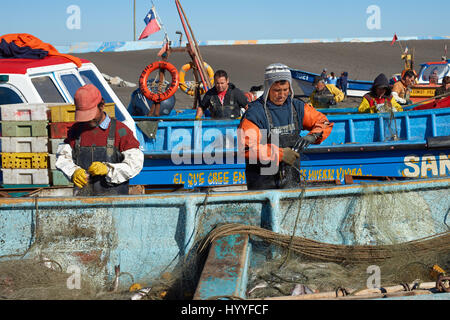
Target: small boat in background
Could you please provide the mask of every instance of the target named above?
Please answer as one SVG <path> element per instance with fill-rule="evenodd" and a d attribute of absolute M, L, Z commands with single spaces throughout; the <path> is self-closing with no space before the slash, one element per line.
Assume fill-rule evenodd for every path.
<path fill-rule="evenodd" d="M 292 77 L 303 91 L 304 95 L 310 96 L 314 89 L 313 83 L 315 78 L 318 74 L 300 70 L 291 69 Z M 362 97 L 369 92 L 372 85 L 373 81 L 354 80 L 348 79 L 348 84 L 347 95 L 350 97 Z"/>

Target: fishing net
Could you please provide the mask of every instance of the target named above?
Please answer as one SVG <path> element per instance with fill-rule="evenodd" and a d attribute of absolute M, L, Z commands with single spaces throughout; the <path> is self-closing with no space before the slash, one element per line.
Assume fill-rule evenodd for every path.
<path fill-rule="evenodd" d="M 450 270 L 450 231 L 432 237 L 391 245 L 382 245 L 350 246 L 322 243 L 303 238 L 277 234 L 270 231 L 256 227 L 233 224 L 228 224 L 215 228 L 203 243 L 201 248 L 204 248 L 215 239 L 235 233 L 251 235 L 253 255 L 258 256 L 270 257 L 252 265 L 249 272 L 248 298 L 257 298 L 283 296 L 290 296 L 296 285 L 301 284 L 307 286 L 313 292 L 326 292 L 333 291 L 340 287 L 346 288 L 350 291 L 365 289 L 370 285 L 368 281 L 375 268 L 379 270 L 380 282 L 383 286 L 410 283 L 416 280 L 423 282 L 436 281 L 436 276 L 433 272 L 433 266 L 437 265 L 446 270 Z M 278 252 L 280 247 L 282 250 L 272 258 L 273 252 Z M 261 245 L 261 238 L 265 244 Z"/>
<path fill-rule="evenodd" d="M 167 272 L 161 275 L 161 277 L 151 282 L 151 290 L 142 294 L 137 294 L 140 290 L 145 288 L 145 283 L 131 291 L 123 288 L 114 290 L 114 283 L 109 284 L 104 287 L 100 287 L 92 282 L 91 279 L 82 275 L 78 283 L 74 277 L 74 273 L 66 273 L 56 261 L 44 260 L 21 259 L 21 260 L 0 261 L 0 300 L 130 300 L 133 296 L 138 295 L 139 300 L 150 300 L 179 299 L 184 296 L 178 283 L 181 275 Z M 122 279 L 127 275 L 123 272 L 118 279 Z"/>
<path fill-rule="evenodd" d="M 436 281 L 437 274 L 432 269 L 436 265 L 446 271 L 450 270 L 450 231 L 435 232 L 443 227 L 437 223 L 430 206 L 418 192 L 386 192 L 376 191 L 363 185 L 362 196 L 353 209 L 356 214 L 348 214 L 342 222 L 342 243 L 353 243 L 348 245 L 325 243 L 293 235 L 301 233 L 305 227 L 302 223 L 310 223 L 310 217 L 305 217 L 302 208 L 307 200 L 302 192 L 298 199 L 292 199 L 298 206 L 292 206 L 291 218 L 297 214 L 297 219 L 289 219 L 294 225 L 290 234 L 279 234 L 263 228 L 240 224 L 226 224 L 216 226 L 201 243 L 199 250 L 205 250 L 215 239 L 234 234 L 246 234 L 250 236 L 252 247 L 252 266 L 249 271 L 248 298 L 258 298 L 284 296 L 290 296 L 297 285 L 304 285 L 312 292 L 328 292 L 340 287 L 347 288 L 351 291 L 365 289 L 374 284 L 368 282 L 375 269 L 380 273 L 380 285 L 386 286 L 412 282 L 416 280 L 423 282 Z M 444 197 L 436 197 L 442 201 L 446 201 Z M 429 190 L 438 193 L 443 190 Z"/>

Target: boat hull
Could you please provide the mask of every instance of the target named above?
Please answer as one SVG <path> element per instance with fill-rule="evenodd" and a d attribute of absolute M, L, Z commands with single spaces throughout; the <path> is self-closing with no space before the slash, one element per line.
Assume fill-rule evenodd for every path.
<path fill-rule="evenodd" d="M 335 123 L 331 134 L 321 145 L 314 145 L 307 149 L 301 158 L 302 175 L 308 180 L 338 180 L 345 183 L 345 175 L 360 176 L 387 176 L 395 178 L 418 178 L 447 176 L 450 172 L 450 125 L 450 108 L 404 112 L 395 114 L 395 121 L 390 120 L 389 114 L 372 114 L 328 115 L 329 121 Z M 138 138 L 146 156 L 143 170 L 139 175 L 131 180 L 132 184 L 152 186 L 167 185 L 188 189 L 203 187 L 209 187 L 245 185 L 245 162 L 237 147 L 237 128 L 240 122 L 236 120 L 175 121 L 169 120 L 156 123 L 158 127 L 154 138 L 150 138 L 138 130 Z M 399 140 L 393 140 L 394 134 Z M 306 130 L 300 135 L 307 135 Z M 223 141 L 218 146 L 216 141 Z"/>
<path fill-rule="evenodd" d="M 150 284 L 164 272 L 171 272 L 184 267 L 185 259 L 194 254 L 191 250 L 215 225 L 223 223 L 238 223 L 258 226 L 283 234 L 300 236 L 326 243 L 351 245 L 362 244 L 387 244 L 413 240 L 447 231 L 449 226 L 450 197 L 442 195 L 449 192 L 450 178 L 397 182 L 373 183 L 366 185 L 307 187 L 303 193 L 301 189 L 234 192 L 222 193 L 176 193 L 152 195 L 108 197 L 77 197 L 0 199 L 0 256 L 2 260 L 21 259 L 48 259 L 58 262 L 65 271 L 71 266 L 79 267 L 82 275 L 87 277 L 95 284 L 101 287 L 111 284 L 114 278 L 114 266 L 120 265 L 120 270 L 131 274 L 135 282 Z M 125 277 L 121 281 L 121 287 L 127 290 L 132 280 Z M 295 223 L 301 202 L 301 214 L 299 224 L 303 228 L 295 228 Z M 386 206 L 393 202 L 397 206 Z M 380 215 L 376 220 L 374 214 Z"/>
<path fill-rule="evenodd" d="M 292 77 L 302 90 L 304 95 L 309 97 L 312 93 L 314 89 L 313 83 L 315 78 L 318 74 L 308 72 L 304 71 L 291 69 Z M 373 82 L 367 81 L 363 81 L 353 80 L 349 79 L 348 81 L 347 96 L 352 97 L 362 97 L 369 92 Z"/>

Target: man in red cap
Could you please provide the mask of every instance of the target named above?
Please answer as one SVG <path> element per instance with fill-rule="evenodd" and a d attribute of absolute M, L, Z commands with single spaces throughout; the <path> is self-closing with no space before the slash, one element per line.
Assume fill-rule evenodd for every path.
<path fill-rule="evenodd" d="M 143 168 L 144 155 L 139 148 L 139 144 L 132 132 L 127 126 L 114 118 L 110 118 L 104 110 L 105 103 L 99 90 L 91 83 L 78 89 L 74 97 L 76 109 L 75 116 L 76 123 L 70 129 L 64 143 L 58 146 L 56 167 L 64 173 L 77 187 L 76 194 L 84 196 L 124 194 L 128 194 L 128 181 L 139 173 Z"/>

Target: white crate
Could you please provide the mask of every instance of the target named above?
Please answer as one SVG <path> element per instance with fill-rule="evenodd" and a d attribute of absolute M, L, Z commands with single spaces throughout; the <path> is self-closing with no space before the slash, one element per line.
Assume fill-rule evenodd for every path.
<path fill-rule="evenodd" d="M 10 153 L 48 153 L 48 137 L 0 137 L 1 148 L 0 148 L 1 152 Z"/>
<path fill-rule="evenodd" d="M 6 185 L 49 185 L 49 173 L 48 169 L 2 169 L 3 179 L 3 184 Z"/>
<path fill-rule="evenodd" d="M 47 112 L 48 108 L 46 104 L 13 104 L 9 105 L 1 105 L 1 121 L 37 121 L 48 120 Z"/>
<path fill-rule="evenodd" d="M 49 154 L 49 168 L 52 170 L 56 170 L 56 165 L 55 167 L 56 159 L 56 154 Z"/>
<path fill-rule="evenodd" d="M 57 149 L 59 144 L 64 142 L 65 139 L 49 139 L 50 141 L 50 147 L 49 152 L 55 154 L 57 153 Z"/>

